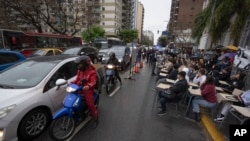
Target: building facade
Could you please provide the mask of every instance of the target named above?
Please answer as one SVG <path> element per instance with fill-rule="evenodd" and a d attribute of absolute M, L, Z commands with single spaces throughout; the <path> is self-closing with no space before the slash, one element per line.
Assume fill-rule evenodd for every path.
<path fill-rule="evenodd" d="M 145 30 L 144 32 L 143 30 L 143 37 L 149 38 L 148 39 L 152 42 L 154 42 L 154 33 L 153 32 L 149 30 Z"/>
<path fill-rule="evenodd" d="M 138 41 L 140 44 L 142 37 L 143 31 L 144 17 L 144 7 L 142 3 L 140 2 L 138 2 L 137 15 L 136 28 L 138 32 Z"/>
<path fill-rule="evenodd" d="M 123 19 L 122 20 L 122 28 L 125 29 L 135 29 L 136 27 L 136 20 L 137 10 L 137 6 L 138 0 L 123 0 L 123 4 L 122 9 L 123 10 L 122 15 Z"/>
<path fill-rule="evenodd" d="M 104 29 L 106 32 L 106 36 L 110 37 L 117 37 L 122 27 L 122 7 L 123 1 L 121 0 L 102 0 L 102 7 L 101 5 L 102 12 L 102 16 L 101 25 Z"/>
<path fill-rule="evenodd" d="M 188 46 L 192 46 L 193 41 L 194 42 L 191 38 L 191 34 L 193 25 L 196 15 L 202 11 L 203 4 L 204 0 L 172 0 L 171 10 L 169 23 L 168 24 L 168 29 L 172 36 L 173 34 L 174 38 L 174 42 L 175 42 L 183 47 Z"/>

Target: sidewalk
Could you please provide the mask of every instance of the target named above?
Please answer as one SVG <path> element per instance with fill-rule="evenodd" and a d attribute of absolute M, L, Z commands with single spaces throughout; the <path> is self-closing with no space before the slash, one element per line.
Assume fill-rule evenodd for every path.
<path fill-rule="evenodd" d="M 202 115 L 202 119 L 200 123 L 195 122 L 189 123 L 190 128 L 191 127 L 193 126 L 192 124 L 198 125 L 199 126 L 205 131 L 207 135 L 206 135 L 208 140 L 213 140 L 220 141 L 229 140 L 229 123 L 234 124 L 239 124 L 236 119 L 235 119 L 231 116 L 229 116 L 226 123 L 225 122 L 219 130 L 218 126 L 219 124 L 214 122 L 210 115 L 206 114 L 208 113 L 203 112 Z M 170 110 L 173 115 L 170 115 L 176 118 L 176 120 L 188 120 L 185 117 L 184 113 L 186 109 L 186 105 L 180 105 L 177 113 L 175 110 L 176 109 L 175 105 L 168 104 L 167 106 L 169 107 L 168 110 Z M 141 69 L 139 74 L 135 74 L 134 76 L 139 77 L 137 76 L 144 75 L 144 73 L 148 73 L 148 75 L 151 75 L 151 69 L 152 69 L 149 64 L 144 63 L 145 68 L 143 68 Z M 150 76 L 152 77 L 152 81 L 155 82 L 155 79 L 158 77 L 156 76 Z M 155 106 L 154 109 L 155 115 L 157 111 L 157 106 Z M 154 85 L 152 85 L 152 90 L 154 87 Z M 168 115 L 165 116 L 169 116 L 169 113 Z M 217 114 L 216 112 L 215 115 Z"/>

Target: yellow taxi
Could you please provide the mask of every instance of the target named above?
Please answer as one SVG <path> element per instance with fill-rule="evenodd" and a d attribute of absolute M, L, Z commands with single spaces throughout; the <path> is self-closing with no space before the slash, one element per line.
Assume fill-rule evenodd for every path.
<path fill-rule="evenodd" d="M 55 48 L 41 48 L 33 52 L 32 56 L 53 56 L 62 54 L 63 51 L 59 49 Z"/>

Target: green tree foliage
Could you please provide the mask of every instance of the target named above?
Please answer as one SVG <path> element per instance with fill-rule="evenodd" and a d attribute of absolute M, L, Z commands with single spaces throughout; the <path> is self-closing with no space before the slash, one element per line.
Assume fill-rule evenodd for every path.
<path fill-rule="evenodd" d="M 133 42 L 138 36 L 138 32 L 139 31 L 135 30 L 124 29 L 120 31 L 119 35 L 122 40 L 127 43 Z"/>
<path fill-rule="evenodd" d="M 149 46 L 153 46 L 153 41 L 148 38 L 150 37 L 146 36 L 143 35 L 142 38 L 141 44 L 144 45 Z"/>
<path fill-rule="evenodd" d="M 239 45 L 238 44 L 242 30 L 246 21 L 247 17 L 250 13 L 249 9 L 250 7 L 250 0 L 217 0 L 215 5 L 214 14 L 212 19 L 209 33 L 211 37 L 212 43 L 215 44 L 219 41 L 220 41 L 226 31 L 231 31 L 231 37 L 234 42 L 235 45 Z M 192 33 L 192 37 L 198 39 L 202 36 L 202 32 L 206 29 L 205 28 L 209 26 L 212 15 L 211 11 L 214 4 L 215 0 L 211 0 L 207 8 L 197 15 L 197 16 L 194 23 L 194 27 Z M 235 17 L 235 20 L 231 20 Z"/>
<path fill-rule="evenodd" d="M 158 39 L 158 44 L 162 46 L 162 47 L 166 47 L 167 43 L 168 43 L 167 38 L 166 36 L 160 36 Z"/>
<path fill-rule="evenodd" d="M 81 34 L 84 41 L 90 43 L 88 42 L 93 42 L 95 38 L 102 37 L 104 37 L 105 33 L 105 31 L 101 26 L 97 25 L 93 25 L 83 31 L 82 34 Z"/>

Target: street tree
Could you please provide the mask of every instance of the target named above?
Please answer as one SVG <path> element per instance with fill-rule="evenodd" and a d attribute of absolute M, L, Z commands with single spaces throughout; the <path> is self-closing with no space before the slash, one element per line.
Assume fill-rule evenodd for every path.
<path fill-rule="evenodd" d="M 219 41 L 220 41 L 226 31 L 231 31 L 231 37 L 234 42 L 235 45 L 238 45 L 242 30 L 246 21 L 246 20 L 250 13 L 249 9 L 250 7 L 250 0 L 211 0 L 206 8 L 200 13 L 197 16 L 194 23 L 194 27 L 192 33 L 192 37 L 198 39 L 197 42 L 201 38 L 203 31 L 208 29 L 209 25 L 211 27 L 210 28 L 208 32 L 211 37 L 212 43 L 215 44 Z M 214 4 L 215 4 L 213 17 L 211 11 L 212 11 Z"/>
<path fill-rule="evenodd" d="M 119 34 L 120 37 L 124 42 L 129 43 L 133 42 L 136 38 L 137 40 L 138 35 L 138 31 L 136 30 L 124 29 L 120 31 Z"/>
<path fill-rule="evenodd" d="M 36 28 L 38 32 L 42 33 L 44 29 L 42 28 L 48 26 L 55 33 L 71 35 L 73 35 L 79 32 L 80 28 L 82 25 L 82 17 L 83 15 L 81 14 L 83 10 L 83 2 L 81 3 L 74 1 L 42 0 L 0 0 L 1 8 L 6 14 L 8 11 L 9 15 L 5 15 L 14 22 L 16 26 L 26 25 L 31 26 Z M 4 23 L 8 24 L 7 20 L 6 22 L 2 22 L 0 23 Z M 1 19 L 1 21 L 4 21 L 4 19 Z M 5 27 L 3 26 L 5 25 L 0 25 L 1 26 Z"/>
<path fill-rule="evenodd" d="M 148 46 L 153 46 L 153 41 L 151 40 L 150 39 L 148 36 L 143 35 L 142 38 L 141 44 Z"/>
<path fill-rule="evenodd" d="M 82 32 L 81 34 L 84 41 L 90 43 L 92 43 L 93 42 L 95 38 L 104 37 L 105 33 L 105 31 L 101 26 L 97 25 L 91 25 L 91 26 L 83 31 Z"/>
<path fill-rule="evenodd" d="M 168 43 L 167 36 L 160 36 L 158 39 L 158 44 L 162 47 L 166 47 L 166 46 Z"/>

